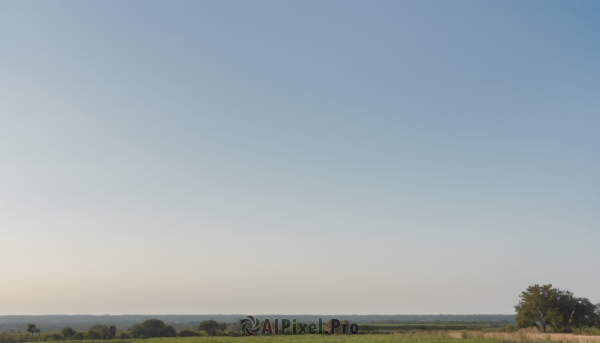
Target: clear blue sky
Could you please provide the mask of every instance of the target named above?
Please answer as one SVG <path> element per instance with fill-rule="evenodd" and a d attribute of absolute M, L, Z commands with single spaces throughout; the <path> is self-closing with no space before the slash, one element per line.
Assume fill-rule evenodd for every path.
<path fill-rule="evenodd" d="M 600 249 L 600 1 L 178 1 L 1 1 L 0 6 L 0 276 L 0 314 L 103 313 L 512 313 L 520 291 L 533 283 L 550 283 L 600 303 Z"/>

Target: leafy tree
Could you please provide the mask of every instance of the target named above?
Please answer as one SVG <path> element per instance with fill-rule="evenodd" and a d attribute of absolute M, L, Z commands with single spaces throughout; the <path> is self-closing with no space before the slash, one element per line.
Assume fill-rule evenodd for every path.
<path fill-rule="evenodd" d="M 549 325 L 552 331 L 559 332 L 569 332 L 579 327 L 586 326 L 598 325 L 600 316 L 598 307 L 585 298 L 578 298 L 573 296 L 573 293 L 566 291 L 562 291 L 557 288 L 553 288 L 551 284 L 541 286 L 536 284 L 527 288 L 520 296 L 520 302 L 515 307 L 516 313 L 516 322 L 518 327 L 526 327 L 537 326 L 542 332 L 546 332 Z"/>
<path fill-rule="evenodd" d="M 99 333 L 108 333 L 108 327 L 105 325 L 97 324 L 90 326 L 89 330 L 101 332 Z"/>
<path fill-rule="evenodd" d="M 129 330 L 134 339 L 135 338 L 166 337 L 172 337 L 176 336 L 176 332 L 174 328 L 170 325 L 166 325 L 163 321 L 156 319 L 149 319 L 140 324 L 136 324 L 132 326 Z"/>
<path fill-rule="evenodd" d="M 27 332 L 30 332 L 32 335 L 33 337 L 34 332 L 39 332 L 39 329 L 37 329 L 35 324 L 27 324 Z"/>
<path fill-rule="evenodd" d="M 52 333 L 50 334 L 45 336 L 44 339 L 45 340 L 55 341 L 59 341 L 64 339 L 63 335 L 59 333 Z"/>
<path fill-rule="evenodd" d="M 215 336 L 217 333 L 219 329 L 219 323 L 214 320 L 208 320 L 200 323 L 199 328 L 199 329 L 204 331 L 210 336 Z"/>
<path fill-rule="evenodd" d="M 167 325 L 162 332 L 162 337 L 173 337 L 177 336 L 177 332 L 176 331 L 171 325 Z"/>
<path fill-rule="evenodd" d="M 100 334 L 100 338 L 92 338 L 95 339 L 111 339 L 114 337 L 110 332 L 109 327 L 106 325 L 97 324 L 92 326 L 91 326 L 88 333 L 89 336 L 91 331 L 95 332 L 91 334 L 94 337 L 99 336 L 96 334 Z"/>
<path fill-rule="evenodd" d="M 552 324 L 555 331 L 559 331 L 568 332 L 577 327 L 598 325 L 598 319 L 600 318 L 596 312 L 598 308 L 586 298 L 573 297 L 573 293 L 566 291 L 561 291 L 557 303 L 557 313 L 556 318 L 561 317 L 561 321 L 554 324 Z"/>
<path fill-rule="evenodd" d="M 94 340 L 101 339 L 104 337 L 102 333 L 98 331 L 94 330 L 89 330 L 87 335 L 87 339 Z"/>
<path fill-rule="evenodd" d="M 141 324 L 141 325 L 147 337 L 159 337 L 163 336 L 163 332 L 166 328 L 166 324 L 161 320 L 157 319 L 150 319 L 145 321 Z"/>
<path fill-rule="evenodd" d="M 182 330 L 182 331 L 178 333 L 180 334 L 177 336 L 184 337 L 199 336 L 199 334 L 190 330 Z"/>
<path fill-rule="evenodd" d="M 145 330 L 144 329 L 141 324 L 134 324 L 129 330 L 131 333 L 132 338 L 146 338 Z"/>
<path fill-rule="evenodd" d="M 553 310 L 557 305 L 557 301 L 559 293 L 559 289 L 553 288 L 551 284 L 540 286 L 536 284 L 527 288 L 520 296 L 521 300 L 515 307 L 517 313 L 516 318 L 517 325 L 520 327 L 526 327 L 537 326 L 542 332 L 546 332 L 546 327 L 548 320 L 547 314 L 549 310 Z"/>
<path fill-rule="evenodd" d="M 73 340 L 82 340 L 86 337 L 85 336 L 83 332 L 78 332 L 71 336 L 72 341 Z"/>
<path fill-rule="evenodd" d="M 61 334 L 67 339 L 76 334 L 76 331 L 70 327 L 66 327 L 61 330 Z"/>
<path fill-rule="evenodd" d="M 115 337 L 116 336 L 116 332 L 117 332 L 116 326 L 112 325 L 108 328 L 108 333 L 109 333 L 111 337 Z"/>

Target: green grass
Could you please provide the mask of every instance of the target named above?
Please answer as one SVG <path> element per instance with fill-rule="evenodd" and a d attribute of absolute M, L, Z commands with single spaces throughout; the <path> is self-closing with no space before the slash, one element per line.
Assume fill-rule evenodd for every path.
<path fill-rule="evenodd" d="M 486 339 L 455 339 L 437 335 L 416 335 L 386 334 L 384 335 L 341 335 L 337 336 L 321 335 L 309 335 L 293 336 L 273 335 L 246 337 L 248 336 L 236 337 L 187 337 L 165 338 L 157 338 L 140 340 L 134 339 L 129 340 L 91 341 L 66 341 L 76 343 L 98 343 L 102 342 L 119 343 L 231 343 L 260 343 L 265 342 L 269 343 L 273 342 L 292 343 L 329 343 L 346 342 L 351 343 L 355 342 L 380 343 L 388 342 L 409 343 L 499 343 L 497 341 Z"/>
<path fill-rule="evenodd" d="M 401 330 L 405 331 L 416 330 L 430 331 L 431 330 L 474 330 L 489 329 L 500 328 L 504 325 L 480 324 L 360 324 L 359 327 L 361 331 L 388 330 L 395 330 L 393 331 Z"/>

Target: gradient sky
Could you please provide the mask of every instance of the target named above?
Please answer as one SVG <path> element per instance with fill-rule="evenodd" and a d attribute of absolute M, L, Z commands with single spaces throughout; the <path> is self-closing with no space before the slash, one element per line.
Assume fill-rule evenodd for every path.
<path fill-rule="evenodd" d="M 264 313 L 351 314 L 512 313 L 520 292 L 533 283 L 550 283 L 600 303 L 600 156 L 600 2 L 596 1 L 110 1 L 1 1 L 0 10 L 0 314 L 71 314 Z"/>

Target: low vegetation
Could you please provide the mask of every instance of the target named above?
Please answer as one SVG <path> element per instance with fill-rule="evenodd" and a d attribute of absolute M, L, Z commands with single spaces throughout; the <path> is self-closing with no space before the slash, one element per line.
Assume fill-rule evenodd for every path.
<path fill-rule="evenodd" d="M 133 340 L 149 339 L 154 343 L 181 343 L 224 342 L 244 340 L 251 340 L 255 342 L 359 342 L 408 342 L 435 343 L 465 340 L 471 343 L 500 342 L 521 342 L 550 341 L 589 343 L 600 343 L 600 304 L 595 305 L 586 298 L 575 297 L 573 293 L 555 288 L 550 285 L 534 285 L 529 287 L 521 294 L 519 303 L 515 306 L 516 322 L 508 325 L 501 321 L 441 321 L 422 323 L 401 323 L 388 320 L 379 323 L 373 322 L 360 324 L 358 335 L 269 335 L 249 337 L 242 337 L 240 320 L 233 323 L 220 323 L 215 320 L 203 320 L 198 325 L 178 330 L 159 319 L 154 318 L 145 320 L 119 332 L 115 325 L 97 324 L 93 325 L 86 330 L 76 330 L 68 325 L 58 332 L 42 333 L 35 323 L 26 324 L 26 333 L 0 333 L 0 343 L 10 343 L 52 341 L 77 341 L 110 340 L 117 342 L 129 343 Z M 331 329 L 331 321 L 324 323 L 324 333 Z M 348 319 L 341 322 L 349 324 Z M 579 337 L 586 337 L 584 342 Z"/>

